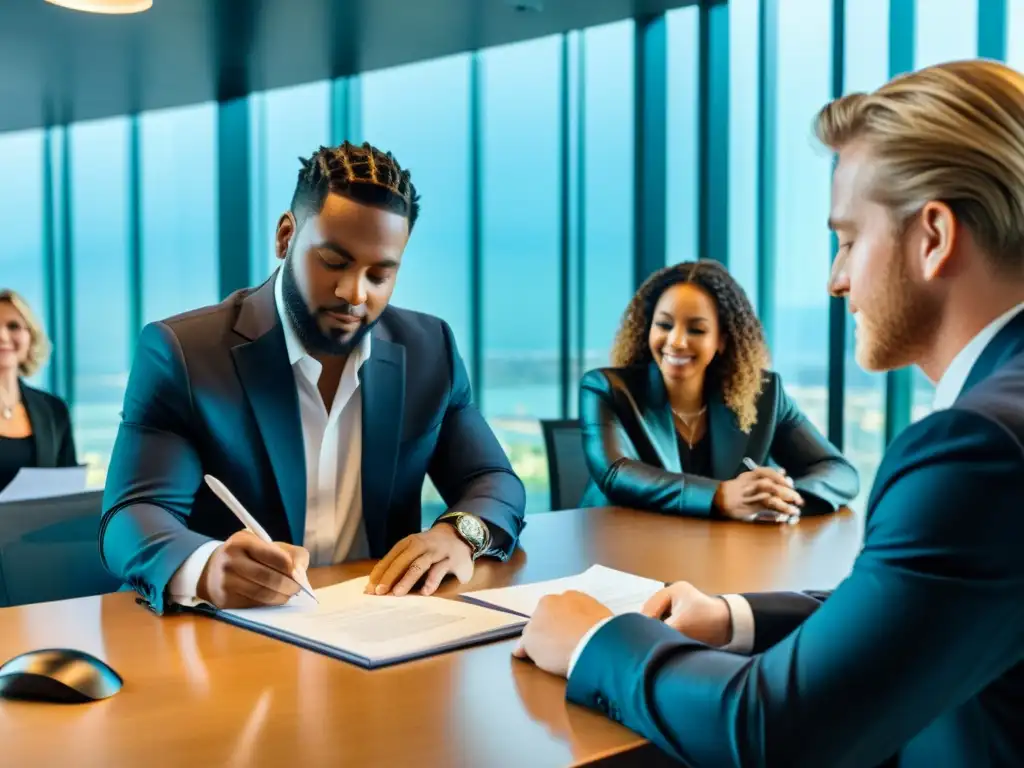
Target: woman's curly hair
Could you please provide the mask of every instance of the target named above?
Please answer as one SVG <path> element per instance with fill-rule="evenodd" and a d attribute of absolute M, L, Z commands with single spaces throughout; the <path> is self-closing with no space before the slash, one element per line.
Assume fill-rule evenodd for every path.
<path fill-rule="evenodd" d="M 652 358 L 648 340 L 656 304 L 666 289 L 674 285 L 686 282 L 698 286 L 708 293 L 716 304 L 720 329 L 725 339 L 725 351 L 714 359 L 707 372 L 713 385 L 721 386 L 724 402 L 736 416 L 741 429 L 748 433 L 756 421 L 756 403 L 763 386 L 763 371 L 769 367 L 769 356 L 762 326 L 745 292 L 721 264 L 712 260 L 703 259 L 695 262 L 686 262 L 663 268 L 649 277 L 639 289 L 626 309 L 612 349 L 611 361 L 614 366 L 632 366 L 651 362 Z"/>

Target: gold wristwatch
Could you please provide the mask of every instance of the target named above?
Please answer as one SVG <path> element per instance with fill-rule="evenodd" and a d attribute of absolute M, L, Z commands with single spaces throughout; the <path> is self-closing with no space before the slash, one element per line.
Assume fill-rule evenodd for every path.
<path fill-rule="evenodd" d="M 473 560 L 477 559 L 488 551 L 491 541 L 490 530 L 480 518 L 471 514 L 457 511 L 446 513 L 437 519 L 438 523 L 444 522 L 452 525 L 459 536 L 471 547 Z"/>

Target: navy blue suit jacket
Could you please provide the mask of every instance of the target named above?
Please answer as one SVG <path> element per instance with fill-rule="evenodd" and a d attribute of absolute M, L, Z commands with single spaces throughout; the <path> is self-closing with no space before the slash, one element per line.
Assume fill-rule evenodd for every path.
<path fill-rule="evenodd" d="M 135 588 L 159 614 L 165 608 L 165 586 L 190 553 L 206 541 L 227 538 L 242 526 L 202 481 L 206 472 L 221 480 L 275 540 L 301 544 L 305 530 L 306 470 L 297 391 L 274 298 L 273 278 L 255 290 L 235 292 L 220 304 L 147 325 L 141 334 L 126 392 L 123 414 L 107 477 L 100 534 L 101 553 L 108 570 Z M 362 400 L 362 496 L 364 520 L 372 557 L 381 557 L 400 539 L 421 529 L 421 492 L 428 474 L 449 507 L 478 515 L 490 525 L 501 558 L 510 556 L 524 523 L 525 491 L 491 430 L 472 402 L 469 380 L 449 326 L 435 317 L 388 307 L 374 328 L 371 355 L 359 371 Z"/>
<path fill-rule="evenodd" d="M 907 768 L 1024 766 L 1024 407 L 1024 314 L 1020 314 L 998 333 L 975 364 L 955 405 L 911 425 L 893 442 L 881 464 L 868 503 L 863 548 L 845 582 L 829 595 L 748 595 L 755 616 L 755 653 L 749 657 L 716 650 L 691 640 L 658 621 L 635 614 L 618 617 L 601 628 L 583 650 L 567 686 L 570 700 L 600 709 L 651 740 L 689 766 L 826 766 L 833 768 L 891 765 Z"/>

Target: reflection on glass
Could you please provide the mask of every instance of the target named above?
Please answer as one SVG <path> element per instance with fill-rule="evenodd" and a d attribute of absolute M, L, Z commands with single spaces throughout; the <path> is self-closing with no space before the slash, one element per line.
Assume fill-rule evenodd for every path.
<path fill-rule="evenodd" d="M 482 144 L 483 374 L 482 400 L 486 415 L 527 488 L 528 511 L 548 510 L 550 506 L 546 457 L 537 419 L 560 416 L 559 355 L 560 179 L 561 38 L 550 37 L 484 51 L 481 55 Z"/>
<path fill-rule="evenodd" d="M 914 50 L 915 68 L 921 68 L 942 62 L 976 57 L 977 53 L 978 19 L 978 0 L 916 0 Z"/>
<path fill-rule="evenodd" d="M 90 467 L 89 484 L 96 487 L 103 482 L 116 432 L 127 378 L 130 341 L 128 337 L 129 169 L 129 118 L 119 117 L 105 120 L 76 124 L 70 127 L 70 181 L 72 282 L 73 286 L 74 396 L 72 417 L 79 460 Z"/>

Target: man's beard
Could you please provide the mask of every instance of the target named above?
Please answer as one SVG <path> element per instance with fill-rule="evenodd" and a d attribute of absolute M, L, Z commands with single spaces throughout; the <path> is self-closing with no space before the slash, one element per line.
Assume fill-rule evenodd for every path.
<path fill-rule="evenodd" d="M 864 370 L 876 372 L 898 369 L 918 362 L 924 357 L 941 321 L 941 308 L 938 301 L 915 286 L 909 274 L 904 246 L 901 242 L 897 247 L 884 274 L 880 276 L 880 288 L 873 299 L 866 302 L 870 313 L 864 312 L 865 304 L 859 305 L 860 322 L 856 338 L 856 360 Z"/>
<path fill-rule="evenodd" d="M 282 282 L 282 293 L 286 311 L 297 336 L 308 353 L 313 354 L 322 354 L 338 356 L 346 356 L 359 345 L 363 338 L 372 328 L 379 318 L 371 322 L 365 322 L 347 338 L 342 338 L 340 328 L 337 335 L 324 332 L 318 323 L 315 315 L 311 313 L 304 300 L 297 284 L 292 263 L 292 256 L 289 254 L 284 263 L 281 276 Z M 350 311 L 347 306 L 343 308 L 331 308 L 342 313 Z"/>

